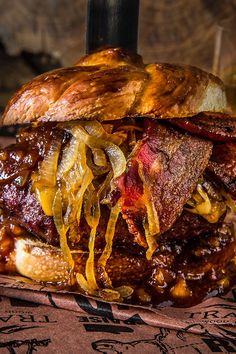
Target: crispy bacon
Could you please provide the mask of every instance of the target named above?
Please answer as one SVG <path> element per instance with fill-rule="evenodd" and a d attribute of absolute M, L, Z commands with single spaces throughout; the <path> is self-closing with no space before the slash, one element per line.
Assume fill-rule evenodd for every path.
<path fill-rule="evenodd" d="M 199 178 L 204 171 L 208 163 L 212 149 L 212 143 L 185 133 L 181 133 L 171 128 L 151 120 L 147 120 L 144 138 L 137 144 L 129 160 L 126 173 L 117 180 L 117 186 L 121 194 L 121 199 L 122 213 L 127 222 L 130 232 L 136 236 L 136 241 L 141 245 L 145 244 L 143 225 L 147 216 L 147 203 L 153 203 L 157 215 L 159 219 L 160 233 L 166 232 L 174 223 L 177 218 L 181 213 L 184 205 L 191 195 Z M 143 172 L 144 181 L 149 191 L 150 200 L 145 200 L 142 177 L 140 175 L 140 165 Z"/>
<path fill-rule="evenodd" d="M 236 198 L 236 143 L 232 143 L 222 144 L 219 143 L 214 145 L 212 154 L 211 158 L 207 167 L 207 171 L 215 178 L 222 183 L 225 188 L 232 196 Z"/>
<path fill-rule="evenodd" d="M 170 123 L 175 125 L 185 130 L 186 131 L 198 136 L 210 139 L 211 140 L 221 142 L 236 141 L 236 119 L 225 114 L 217 113 L 213 114 L 207 113 L 201 113 L 193 117 L 182 119 L 173 119 L 169 120 Z"/>

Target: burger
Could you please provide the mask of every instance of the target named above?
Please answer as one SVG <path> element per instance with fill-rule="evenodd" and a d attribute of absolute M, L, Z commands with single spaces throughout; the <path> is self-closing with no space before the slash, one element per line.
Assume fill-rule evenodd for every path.
<path fill-rule="evenodd" d="M 195 67 L 166 64 L 154 64 L 144 65 L 140 56 L 130 54 L 119 48 L 109 48 L 84 56 L 75 66 L 51 71 L 37 77 L 22 87 L 9 102 L 2 117 L 2 125 L 21 124 L 16 143 L 0 150 L 0 205 L 1 209 L 0 244 L 0 273 L 18 274 L 38 282 L 49 283 L 57 288 L 66 288 L 111 301 L 123 301 L 136 304 L 156 304 L 165 302 L 179 306 L 189 306 L 200 302 L 208 296 L 224 292 L 235 283 L 236 267 L 236 245 L 234 227 L 236 188 L 236 120 L 226 113 L 226 98 L 222 82 L 216 77 Z"/>

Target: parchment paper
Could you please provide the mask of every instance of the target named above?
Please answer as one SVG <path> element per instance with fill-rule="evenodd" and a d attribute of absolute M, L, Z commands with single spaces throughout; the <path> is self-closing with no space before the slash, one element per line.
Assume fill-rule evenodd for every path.
<path fill-rule="evenodd" d="M 26 282 L 24 278 L 0 275 L 0 284 L 1 309 L 0 318 L 0 353 L 34 353 L 37 349 L 37 353 L 105 353 L 109 354 L 116 353 L 189 353 L 236 353 L 236 287 L 225 296 L 208 299 L 201 304 L 190 308 L 156 307 L 129 306 L 124 304 L 108 303 L 76 293 L 61 291 L 56 291 L 52 288 Z"/>

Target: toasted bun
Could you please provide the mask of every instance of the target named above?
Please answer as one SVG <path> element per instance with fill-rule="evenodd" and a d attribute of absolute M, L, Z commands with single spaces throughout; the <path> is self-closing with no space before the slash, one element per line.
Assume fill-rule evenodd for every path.
<path fill-rule="evenodd" d="M 45 244 L 41 242 L 36 242 L 29 239 L 20 238 L 16 241 L 15 246 L 15 255 L 14 253 L 15 261 L 15 266 L 18 273 L 31 279 L 39 281 L 50 282 L 58 282 L 69 283 L 69 277 L 68 266 L 64 258 L 61 250 L 55 247 L 50 246 Z"/>
<path fill-rule="evenodd" d="M 166 64 L 154 64 L 144 65 L 140 56 L 131 56 L 119 48 L 104 50 L 85 56 L 75 66 L 51 71 L 37 77 L 22 87 L 12 98 L 6 108 L 2 118 L 2 124 L 7 125 L 46 121 L 67 121 L 81 119 L 96 119 L 102 121 L 121 119 L 127 117 L 145 116 L 155 118 L 167 118 L 192 116 L 204 111 L 217 112 L 224 112 L 226 108 L 226 98 L 223 83 L 216 77 L 195 67 Z"/>

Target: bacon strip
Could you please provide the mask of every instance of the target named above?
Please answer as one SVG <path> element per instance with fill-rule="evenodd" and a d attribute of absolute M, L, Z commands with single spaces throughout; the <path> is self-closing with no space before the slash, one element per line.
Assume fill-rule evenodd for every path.
<path fill-rule="evenodd" d="M 210 139 L 211 140 L 219 142 L 223 142 L 236 141 L 236 118 L 225 114 L 219 113 L 200 113 L 194 117 L 181 119 L 176 118 L 169 121 L 170 123 L 175 125 L 185 130 L 186 131 L 198 136 Z"/>
<path fill-rule="evenodd" d="M 117 180 L 117 186 L 121 194 L 121 205 L 123 217 L 126 219 L 130 232 L 136 236 L 136 242 L 142 245 L 145 244 L 143 225 L 147 220 L 147 203 L 153 203 L 159 219 L 160 233 L 166 232 L 174 223 L 177 218 L 181 213 L 184 205 L 191 195 L 199 178 L 205 170 L 212 151 L 212 143 L 185 133 L 181 133 L 171 128 L 151 120 L 147 120 L 144 138 L 137 144 L 128 162 L 126 173 Z M 145 200 L 142 178 L 140 178 L 140 166 L 142 167 L 143 175 L 151 200 Z"/>

